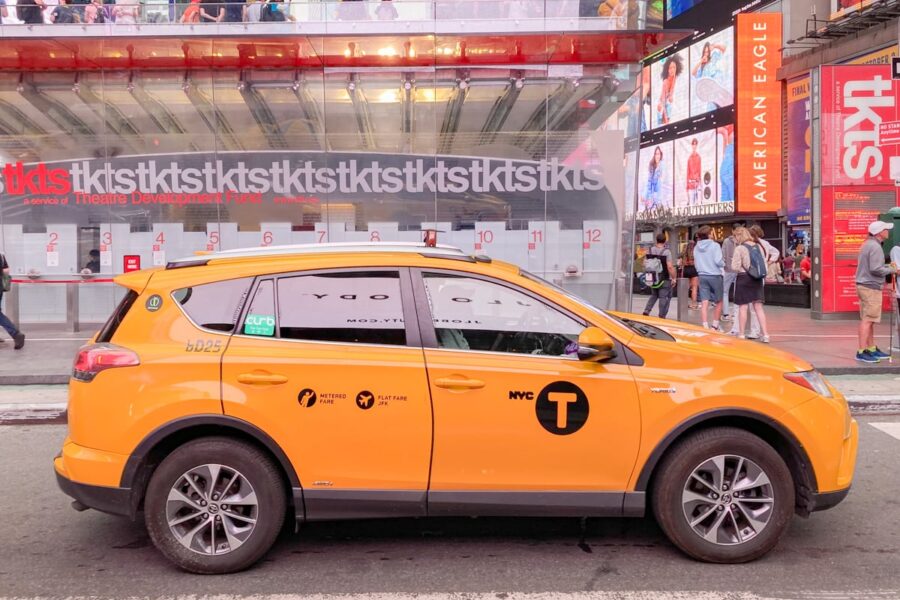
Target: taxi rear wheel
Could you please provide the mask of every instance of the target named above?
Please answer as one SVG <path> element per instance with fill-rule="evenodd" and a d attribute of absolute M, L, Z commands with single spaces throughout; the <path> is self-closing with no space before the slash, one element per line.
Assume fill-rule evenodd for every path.
<path fill-rule="evenodd" d="M 286 498 L 279 471 L 269 458 L 256 447 L 233 439 L 209 437 L 191 441 L 172 452 L 156 469 L 149 483 L 145 500 L 145 522 L 152 541 L 164 555 L 182 569 L 196 573 L 229 573 L 247 568 L 260 559 L 272 546 L 284 521 Z"/>
<path fill-rule="evenodd" d="M 700 431 L 681 442 L 669 452 L 659 466 L 652 494 L 653 509 L 658 523 L 672 542 L 685 553 L 699 560 L 718 563 L 739 563 L 754 560 L 769 552 L 779 541 L 792 517 L 794 506 L 794 486 L 790 471 L 779 454 L 761 438 L 741 429 L 722 427 Z"/>

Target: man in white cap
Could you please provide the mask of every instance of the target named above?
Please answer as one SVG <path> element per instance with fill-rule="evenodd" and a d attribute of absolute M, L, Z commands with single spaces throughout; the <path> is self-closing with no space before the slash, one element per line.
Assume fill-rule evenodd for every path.
<path fill-rule="evenodd" d="M 857 294 L 859 298 L 860 307 L 859 344 L 855 359 L 861 362 L 876 363 L 891 356 L 878 349 L 874 340 L 874 325 L 881 322 L 883 297 L 882 293 L 886 277 L 896 272 L 895 268 L 886 264 L 882 244 L 889 236 L 889 231 L 893 228 L 893 224 L 876 221 L 870 224 L 868 228 L 869 235 L 859 251 L 857 272 L 855 278 Z"/>

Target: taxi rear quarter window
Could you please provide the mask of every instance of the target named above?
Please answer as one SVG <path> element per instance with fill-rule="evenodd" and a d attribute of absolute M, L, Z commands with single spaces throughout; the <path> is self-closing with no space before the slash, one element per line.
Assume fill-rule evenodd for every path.
<path fill-rule="evenodd" d="M 172 296 L 193 323 L 202 328 L 228 333 L 233 331 L 236 323 L 253 281 L 252 277 L 215 282 L 182 288 L 173 291 Z"/>

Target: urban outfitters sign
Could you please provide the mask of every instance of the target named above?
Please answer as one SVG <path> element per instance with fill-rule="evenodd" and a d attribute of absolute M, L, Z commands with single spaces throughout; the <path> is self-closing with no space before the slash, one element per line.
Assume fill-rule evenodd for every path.
<path fill-rule="evenodd" d="M 740 91 L 737 97 L 737 210 L 741 213 L 776 213 L 782 207 L 781 153 L 781 130 L 782 118 L 781 85 L 776 73 L 781 64 L 782 32 L 782 13 L 745 13 L 737 16 L 736 24 L 737 38 L 737 64 L 736 89 Z"/>

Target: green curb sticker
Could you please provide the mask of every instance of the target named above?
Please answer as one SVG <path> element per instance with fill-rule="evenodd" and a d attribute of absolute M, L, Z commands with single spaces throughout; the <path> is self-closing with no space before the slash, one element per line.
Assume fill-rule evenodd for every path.
<path fill-rule="evenodd" d="M 250 335 L 267 336 L 274 336 L 275 330 L 275 317 L 270 315 L 263 315 L 249 314 L 245 321 L 244 330 L 244 334 Z"/>
<path fill-rule="evenodd" d="M 162 307 L 163 301 L 160 295 L 151 295 L 147 300 L 145 306 L 147 311 L 152 312 L 156 312 Z"/>

